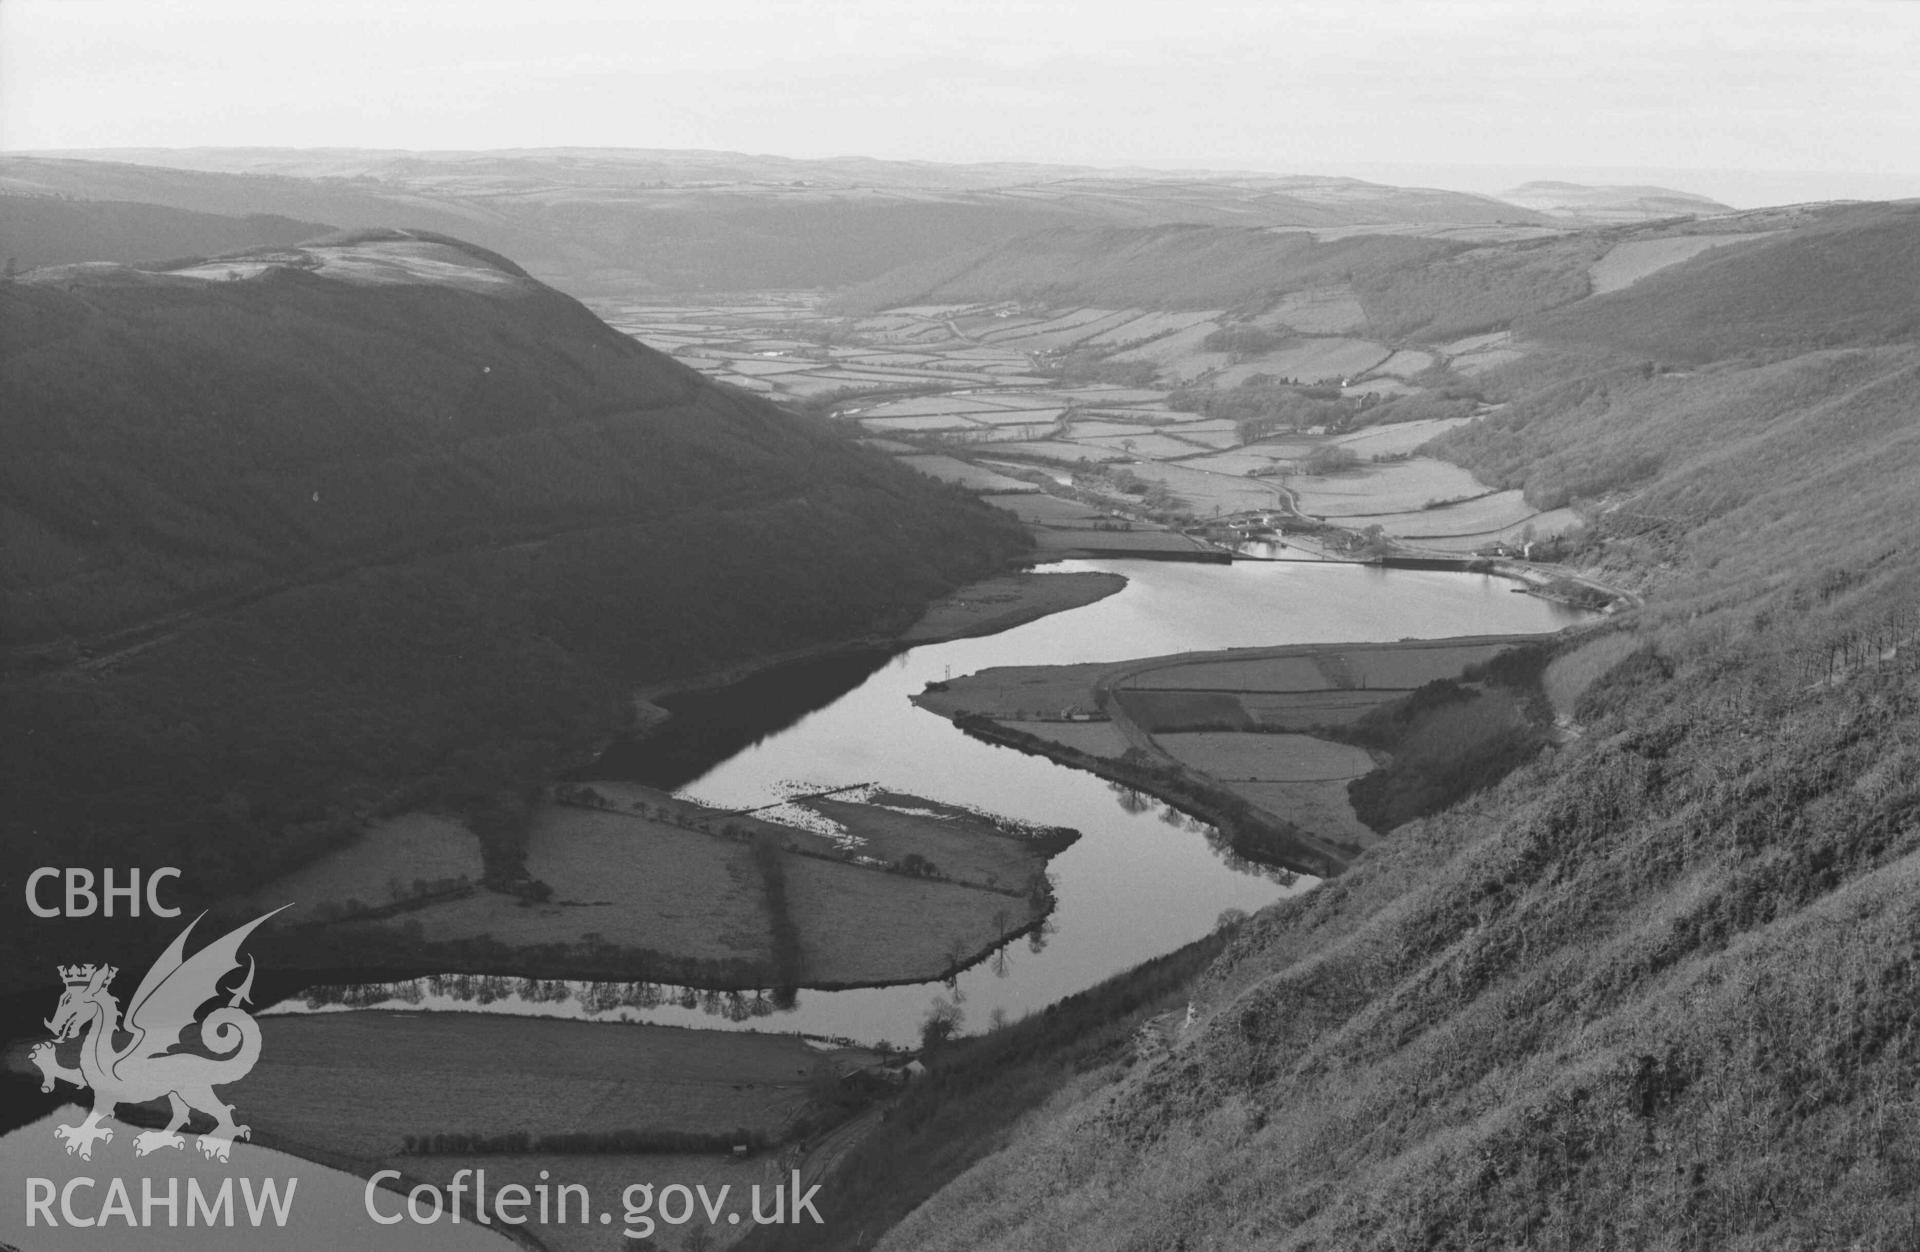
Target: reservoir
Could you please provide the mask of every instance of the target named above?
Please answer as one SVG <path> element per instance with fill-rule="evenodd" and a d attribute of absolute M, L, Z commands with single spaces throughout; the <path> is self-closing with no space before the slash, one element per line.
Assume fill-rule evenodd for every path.
<path fill-rule="evenodd" d="M 1101 601 L 986 636 L 917 647 L 889 658 L 835 658 L 789 666 L 723 690 L 670 700 L 676 716 L 649 740 L 616 748 L 580 777 L 622 778 L 671 788 L 702 803 L 734 810 L 776 804 L 785 796 L 863 783 L 1046 825 L 1073 827 L 1083 837 L 1052 862 L 1058 905 L 1044 934 L 1017 940 L 952 981 L 834 991 L 801 990 L 793 1008 L 773 1010 L 767 997 L 700 995 L 680 989 L 597 983 L 522 995 L 517 978 L 421 980 L 409 985 L 353 987 L 344 999 L 354 1007 L 445 1009 L 622 1019 L 710 1028 L 765 1029 L 911 1046 L 935 1004 L 957 1006 L 968 1033 L 1029 1013 L 1209 933 L 1225 909 L 1253 911 L 1316 882 L 1246 862 L 1210 840 L 1211 828 L 1146 797 L 1053 762 L 977 741 L 908 701 L 929 683 L 997 666 L 1109 661 L 1194 650 L 1554 631 L 1587 615 L 1513 590 L 1513 582 L 1489 576 L 1331 564 L 1244 562 L 1227 565 L 1117 560 L 1064 562 L 1051 569 L 1112 571 L 1128 578 L 1127 588 Z M 333 1009 L 295 999 L 272 1011 Z"/>

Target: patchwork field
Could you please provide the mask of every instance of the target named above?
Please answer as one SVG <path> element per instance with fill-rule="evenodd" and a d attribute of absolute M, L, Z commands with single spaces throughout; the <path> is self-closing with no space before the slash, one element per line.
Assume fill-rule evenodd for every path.
<path fill-rule="evenodd" d="M 1174 459 L 1204 455 L 1207 451 L 1206 447 L 1185 440 L 1174 433 L 1161 433 L 1117 435 L 1089 437 L 1076 430 L 1073 435 L 1080 440 L 1124 452 L 1130 457 L 1149 459 Z"/>
<path fill-rule="evenodd" d="M 1117 758 L 1131 745 L 1110 721 L 1008 720 L 1004 724 L 1013 729 L 1089 755 Z"/>
<path fill-rule="evenodd" d="M 1041 916 L 1046 905 L 1025 895 L 1025 885 L 1070 840 L 1013 838 L 982 816 L 896 795 L 882 808 L 849 801 L 818 801 L 812 811 L 867 841 L 851 849 L 844 838 L 707 808 L 634 784 L 605 782 L 556 786 L 556 801 L 537 808 L 526 841 L 525 869 L 543 893 L 510 893 L 476 886 L 370 912 L 318 913 L 314 922 L 360 935 L 391 936 L 396 954 L 421 945 L 482 941 L 519 949 L 545 948 L 547 960 L 603 961 L 645 953 L 668 969 L 706 971 L 674 976 L 805 986 L 926 980 L 948 973 L 955 949 L 974 956 L 1012 917 L 1014 930 Z M 977 604 L 957 603 L 929 618 L 930 637 L 949 638 L 1100 598 L 1125 584 L 1117 575 L 1012 575 L 976 587 Z M 399 861 L 391 855 L 321 867 L 338 892 L 367 901 L 375 884 L 354 886 L 348 870 L 389 869 Z"/>
<path fill-rule="evenodd" d="M 912 856 L 922 858 L 943 881 L 960 885 L 1022 890 L 1035 874 L 1045 871 L 1050 843 L 1034 836 L 998 831 L 977 815 L 914 797 L 881 794 L 859 804 L 821 798 L 806 805 L 839 824 L 862 842 L 861 851 L 897 864 Z"/>
<path fill-rule="evenodd" d="M 702 959 L 770 959 L 769 928 L 762 883 L 747 844 L 627 814 L 550 804 L 537 812 L 528 844 L 528 873 L 554 888 L 551 900 L 537 904 L 489 890 L 408 912 L 429 941 L 443 941 L 487 935 L 517 946 L 583 942 L 593 934 L 609 943 Z"/>
<path fill-rule="evenodd" d="M 1280 503 L 1281 497 L 1276 487 L 1261 480 L 1209 472 L 1175 463 L 1144 462 L 1130 467 L 1141 479 L 1162 484 L 1173 494 L 1186 502 L 1187 509 L 1202 518 L 1215 513 L 1231 513 L 1272 509 Z"/>
<path fill-rule="evenodd" d="M 1248 365 L 1237 368 L 1310 382 L 1341 379 L 1360 375 L 1382 364 L 1393 354 L 1386 346 L 1370 340 L 1336 337 L 1303 339 L 1260 357 Z M 1236 380 L 1221 385 L 1237 385 Z"/>
<path fill-rule="evenodd" d="M 1290 692 L 1323 690 L 1335 686 L 1312 655 L 1289 655 L 1242 660 L 1214 660 L 1153 668 L 1130 678 L 1126 685 L 1131 689 L 1158 689 L 1163 688 L 1260 692 Z"/>
<path fill-rule="evenodd" d="M 792 857 L 786 868 L 786 893 L 796 921 L 808 985 L 829 986 L 923 981 L 941 976 L 969 958 L 980 955 L 1040 916 L 1036 907 L 1024 894 L 1003 894 L 965 885 L 920 879 L 811 857 Z"/>
<path fill-rule="evenodd" d="M 1253 723 L 1265 728 L 1307 731 L 1319 726 L 1341 726 L 1352 722 L 1395 695 L 1390 689 L 1335 689 L 1320 693 L 1273 694 L 1256 692 L 1241 692 L 1237 694 L 1238 701 Z"/>
<path fill-rule="evenodd" d="M 1390 456 L 1410 453 L 1428 441 L 1474 419 L 1468 418 L 1450 418 L 1415 421 L 1368 428 L 1328 440 L 1353 452 L 1363 460 L 1375 456 Z"/>
<path fill-rule="evenodd" d="M 1197 732 L 1157 734 L 1156 741 L 1174 758 L 1217 779 L 1239 781 L 1299 782 L 1344 781 L 1367 773 L 1375 766 L 1372 757 L 1363 749 L 1298 734 Z"/>
<path fill-rule="evenodd" d="M 1293 484 L 1303 512 L 1331 519 L 1371 517 L 1422 510 L 1427 503 L 1483 495 L 1489 490 L 1464 469 L 1446 462 L 1424 458 L 1416 460 L 1365 466 L 1324 476 L 1301 475 Z"/>
<path fill-rule="evenodd" d="M 440 1134 L 504 1135 L 517 1132 L 533 1136 L 649 1130 L 705 1134 L 740 1128 L 774 1137 L 807 1103 L 807 1081 L 820 1062 L 815 1052 L 794 1036 L 463 1013 L 363 1011 L 350 1013 L 274 1014 L 261 1017 L 262 1057 L 246 1081 L 246 1113 L 260 1141 L 310 1146 L 361 1161 L 383 1160 L 403 1151 L 407 1137 Z"/>
<path fill-rule="evenodd" d="M 484 869 L 478 838 L 456 819 L 423 813 L 410 813 L 373 823 L 354 843 L 262 889 L 253 898 L 254 907 L 266 910 L 293 905 L 283 917 L 290 921 L 310 921 L 325 913 L 358 911 L 362 907 L 383 907 L 412 896 L 481 881 Z"/>
<path fill-rule="evenodd" d="M 1301 333 L 1339 335 L 1366 329 L 1367 317 L 1351 287 L 1343 285 L 1289 293 L 1281 297 L 1277 303 L 1257 320 L 1257 324 L 1269 327 L 1285 327 Z"/>
<path fill-rule="evenodd" d="M 1227 789 L 1261 808 L 1331 840 L 1360 847 L 1377 842 L 1381 837 L 1358 818 L 1348 797 L 1347 779 L 1321 782 L 1280 782 L 1249 780 L 1229 780 L 1224 783 Z"/>
<path fill-rule="evenodd" d="M 1414 552 L 1473 554 L 1577 525 L 1572 513 L 1537 515 L 1514 493 L 1495 495 L 1457 466 L 1431 459 L 1396 460 L 1472 418 L 1433 418 L 1349 429 L 1383 398 L 1421 395 L 1436 364 L 1466 376 L 1516 358 L 1523 352 L 1506 330 L 1468 336 L 1432 347 L 1402 348 L 1365 336 L 1367 318 L 1351 286 L 1339 284 L 1275 296 L 1263 311 L 1156 311 L 1014 303 L 910 306 L 856 318 L 834 317 L 812 293 L 786 293 L 714 307 L 605 303 L 598 310 L 631 335 L 669 347 L 694 367 L 761 394 L 826 410 L 930 477 L 988 494 L 1033 527 L 1042 559 L 1098 551 L 1169 555 L 1216 549 L 1198 535 L 1216 520 L 1289 507 L 1358 530 L 1373 525 Z M 1041 469 L 1132 524 L 1101 518 L 1098 539 L 1078 532 L 1096 516 L 1014 504 L 1005 496 L 1038 491 L 978 462 L 982 454 Z M 1691 237 L 1622 243 L 1595 270 L 1618 278 L 1675 262 L 1697 242 Z M 1363 461 L 1356 470 L 1309 477 L 1299 471 L 1315 447 L 1340 444 Z M 1337 545 L 1290 549 L 1295 559 L 1343 554 Z M 1227 352 L 1222 330 L 1246 331 L 1247 352 Z M 1252 382 L 1255 404 L 1215 402 Z M 1700 236 L 1720 244 L 1745 236 Z M 1265 404 L 1280 417 L 1259 420 Z"/>
<path fill-rule="evenodd" d="M 962 486 L 970 490 L 985 493 L 1015 493 L 1039 490 L 1031 484 L 949 456 L 937 454 L 910 454 L 899 457 L 902 462 L 929 476 Z"/>

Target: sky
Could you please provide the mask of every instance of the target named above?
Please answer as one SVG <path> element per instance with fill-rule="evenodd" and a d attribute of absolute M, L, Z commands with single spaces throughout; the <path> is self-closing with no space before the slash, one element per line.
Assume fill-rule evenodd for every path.
<path fill-rule="evenodd" d="M 540 0 L 528 2 L 391 0 L 0 0 L 0 150 L 218 146 L 433 148 L 600 146 L 715 149 L 809 157 L 851 154 L 946 161 L 1020 161 L 1337 174 L 1490 192 L 1533 177 L 1665 183 L 1746 206 L 1814 198 L 1920 196 L 1920 0 L 1152 0 L 682 0 Z"/>

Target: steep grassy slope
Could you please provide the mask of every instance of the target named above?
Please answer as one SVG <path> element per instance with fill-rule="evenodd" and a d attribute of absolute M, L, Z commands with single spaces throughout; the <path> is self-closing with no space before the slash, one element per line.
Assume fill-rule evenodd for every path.
<path fill-rule="evenodd" d="M 1601 346 L 1666 362 L 1695 363 L 1742 355 L 1780 355 L 1823 347 L 1903 342 L 1920 337 L 1920 205 L 1867 205 L 1833 213 L 1824 220 L 1773 238 L 1713 251 L 1651 276 L 1625 290 L 1529 320 L 1519 328 L 1529 336 L 1551 342 Z"/>
<path fill-rule="evenodd" d="M 1920 209 L 1870 205 L 1771 238 L 1715 251 L 1613 293 L 1525 322 L 1521 332 L 1551 338 L 1533 358 L 1487 379 L 1494 395 L 1509 402 L 1497 413 L 1440 440 L 1438 449 L 1492 483 L 1523 488 L 1543 508 L 1585 499 L 1616 567 L 1655 586 L 1687 612 L 1733 601 L 1778 608 L 1782 589 L 1796 578 L 1891 559 L 1914 543 L 1914 485 L 1920 472 Z M 1710 355 L 1696 370 L 1654 364 Z"/>
<path fill-rule="evenodd" d="M 520 790 L 622 723 L 628 686 L 908 623 L 928 598 L 1025 550 L 1025 536 L 1005 517 L 636 344 L 496 256 L 451 240 L 373 233 L 162 274 L 106 266 L 45 271 L 0 289 L 1 585 L 9 648 L 0 724 L 7 892 L 36 864 L 181 865 L 190 900 L 257 882 L 345 836 L 357 810 L 431 801 L 466 813 L 489 844 L 489 874 L 511 880 Z M 56 943 L 60 926 L 43 922 L 34 941 Z"/>
<path fill-rule="evenodd" d="M 269 214 L 235 216 L 173 209 L 160 205 L 121 201 L 77 201 L 44 196 L 0 195 L 0 257 L 13 262 L 19 270 L 83 261 L 144 262 L 228 252 L 258 245 L 292 244 L 327 233 L 330 226 Z"/>
<path fill-rule="evenodd" d="M 1915 1013 L 1914 876 L 1920 864 L 1914 733 L 1920 726 L 1920 680 L 1910 663 L 1835 689 L 1805 690 L 1798 641 L 1756 640 L 1732 653 L 1674 641 L 1596 693 L 1588 745 L 1518 776 L 1489 797 L 1411 831 L 1331 885 L 1259 916 L 1212 972 L 1206 1023 L 1168 1059 L 1084 1102 L 970 1173 L 892 1234 L 890 1248 L 1218 1248 L 1910 1246 L 1920 1224 L 1911 1168 L 1920 1150 L 1910 1072 L 1920 1053 Z"/>
<path fill-rule="evenodd" d="M 1898 286 L 1869 280 L 1875 262 L 1896 269 L 1920 226 L 1902 209 L 1879 209 L 1674 269 L 1667 303 L 1634 306 L 1719 357 L 1699 370 L 1665 373 L 1608 350 L 1628 316 L 1590 300 L 1554 316 L 1556 326 L 1601 328 L 1491 379 L 1509 402 L 1498 416 L 1449 438 L 1453 454 L 1539 494 L 1595 494 L 1582 562 L 1640 583 L 1650 600 L 1622 629 L 1633 650 L 1573 706 L 1581 734 L 1456 808 L 1403 827 L 1336 880 L 1254 917 L 1195 989 L 1201 1020 L 1164 1058 L 1108 1066 L 969 1169 L 880 1241 L 885 1248 L 1905 1248 L 1920 1242 L 1920 1104 L 1910 1077 L 1919 1060 L 1920 660 L 1920 348 L 1893 339 L 1904 316 Z M 1863 283 L 1859 302 L 1829 295 L 1823 272 Z"/>

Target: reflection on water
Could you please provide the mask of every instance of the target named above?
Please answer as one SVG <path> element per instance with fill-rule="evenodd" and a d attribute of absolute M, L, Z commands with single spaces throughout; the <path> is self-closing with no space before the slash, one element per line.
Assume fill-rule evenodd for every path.
<path fill-rule="evenodd" d="M 683 992 L 654 1004 L 615 1004 L 630 1019 L 712 1027 L 777 1029 L 898 1044 L 916 1038 L 930 1013 L 955 1016 L 966 1030 L 1031 1012 L 1208 933 L 1225 910 L 1254 911 L 1315 882 L 1255 866 L 1232 854 L 1214 830 L 1153 799 L 1046 760 L 975 740 L 908 701 L 928 683 L 994 666 L 1107 661 L 1201 649 L 1551 631 L 1581 616 L 1561 606 L 1510 592 L 1510 583 L 1486 576 L 1288 563 L 1067 562 L 1056 568 L 1119 571 L 1131 580 L 1126 590 L 1097 603 L 990 636 L 919 647 L 877 663 L 822 662 L 783 669 L 721 692 L 683 695 L 662 736 L 605 758 L 581 776 L 643 780 L 687 773 L 680 794 L 713 806 L 741 810 L 775 803 L 795 792 L 866 783 L 1043 825 L 1073 827 L 1085 836 L 1051 862 L 1058 905 L 1047 927 L 945 983 L 800 993 L 792 1010 L 736 1018 L 730 1001 L 709 1015 L 704 995 L 689 1009 Z M 590 1001 L 571 983 L 567 999 L 544 999 L 511 989 L 486 1002 L 423 990 L 417 1007 L 584 1014 Z M 687 745 L 729 742 L 748 744 L 694 775 Z M 829 691 L 850 680 L 858 685 L 797 716 L 800 693 Z"/>
<path fill-rule="evenodd" d="M 376 983 L 316 986 L 301 992 L 297 1002 L 280 1003 L 271 1012 L 406 1008 L 484 1010 L 531 1016 L 561 1016 L 585 1020 L 642 1021 L 663 1010 L 702 1015 L 737 1025 L 795 1008 L 795 992 L 783 990 L 716 990 L 645 981 L 542 979 L 505 975 L 479 975 L 455 973 Z"/>

